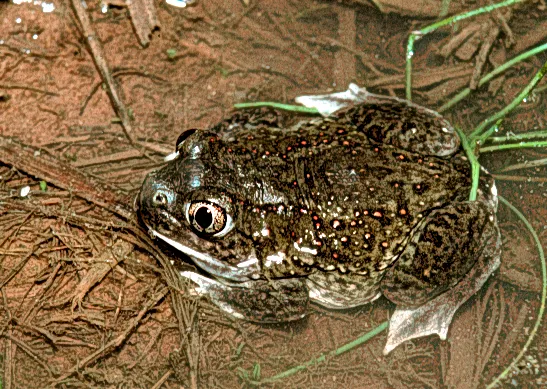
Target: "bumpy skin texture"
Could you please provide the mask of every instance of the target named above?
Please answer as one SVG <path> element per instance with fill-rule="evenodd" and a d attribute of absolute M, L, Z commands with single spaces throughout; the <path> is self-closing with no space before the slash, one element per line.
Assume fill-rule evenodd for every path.
<path fill-rule="evenodd" d="M 399 257 L 396 264 L 388 270 L 382 281 L 382 293 L 392 301 L 407 307 L 417 307 L 455 285 L 473 268 L 483 249 L 483 240 L 486 235 L 490 236 L 497 231 L 492 231 L 491 208 L 484 202 L 459 202 L 450 204 L 443 208 L 432 211 L 424 221 L 423 226 L 417 230 L 405 250 Z"/>
<path fill-rule="evenodd" d="M 235 315 L 261 321 L 291 320 L 301 316 L 307 295 L 314 301 L 332 308 L 350 307 L 372 301 L 382 291 L 392 300 L 407 306 L 421 305 L 457 284 L 474 266 L 484 242 L 499 240 L 495 212 L 497 201 L 492 191 L 494 182 L 488 174 L 482 174 L 478 202 L 472 206 L 467 200 L 470 188 L 470 167 L 460 148 L 458 138 L 449 123 L 434 112 L 404 101 L 374 95 L 368 102 L 343 110 L 332 117 L 309 120 L 295 124 L 289 115 L 266 109 L 238 112 L 211 129 L 187 133 L 178 145 L 178 157 L 146 178 L 138 199 L 140 218 L 149 229 L 190 256 L 197 265 L 213 276 L 207 282 L 202 276 L 186 274 L 223 309 Z M 233 228 L 222 237 L 206 236 L 193 229 L 187 215 L 188 203 L 201 200 L 211 201 L 222 206 L 233 220 Z M 290 288 L 298 298 L 283 297 L 287 306 L 294 302 L 295 310 L 277 314 L 265 304 L 254 303 L 259 298 L 268 298 L 268 287 L 272 294 L 290 278 Z M 165 195 L 160 202 L 156 201 L 159 191 Z M 247 289 L 253 298 L 242 299 Z M 253 281 L 260 291 L 253 291 Z"/>

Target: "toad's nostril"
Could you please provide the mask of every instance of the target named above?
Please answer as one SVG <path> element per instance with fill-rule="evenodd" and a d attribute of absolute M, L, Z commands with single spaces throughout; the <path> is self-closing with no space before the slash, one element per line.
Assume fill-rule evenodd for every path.
<path fill-rule="evenodd" d="M 168 199 L 166 195 L 162 192 L 158 191 L 154 196 L 154 202 L 159 205 L 165 205 L 168 203 Z"/>

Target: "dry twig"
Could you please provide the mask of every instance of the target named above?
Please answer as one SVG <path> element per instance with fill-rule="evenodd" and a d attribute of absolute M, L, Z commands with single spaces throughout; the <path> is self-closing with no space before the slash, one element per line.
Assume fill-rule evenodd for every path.
<path fill-rule="evenodd" d="M 117 86 L 106 61 L 102 47 L 92 27 L 86 11 L 81 1 L 76 0 L 72 0 L 72 5 L 78 19 L 95 65 L 100 74 L 115 110 L 121 121 L 123 130 L 130 143 L 134 146 L 133 132 L 130 123 L 130 119 L 125 105 L 119 95 Z"/>

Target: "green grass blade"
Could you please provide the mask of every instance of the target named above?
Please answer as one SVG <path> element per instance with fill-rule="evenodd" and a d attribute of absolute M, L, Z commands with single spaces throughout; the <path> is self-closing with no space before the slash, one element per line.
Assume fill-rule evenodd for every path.
<path fill-rule="evenodd" d="M 450 17 L 413 32 L 409 35 L 407 47 L 406 62 L 406 99 L 411 100 L 412 77 L 411 72 L 412 68 L 411 61 L 414 51 L 414 44 L 415 40 L 424 35 L 432 32 L 441 27 L 452 24 L 457 22 L 480 14 L 487 13 L 499 8 L 505 7 L 526 1 L 524 0 L 507 0 L 499 3 L 486 6 Z"/>
<path fill-rule="evenodd" d="M 484 120 L 469 136 L 470 142 L 480 138 L 484 130 L 489 127 L 494 123 L 508 115 L 509 113 L 519 105 L 520 105 L 523 99 L 527 98 L 530 93 L 543 77 L 547 71 L 547 60 L 540 70 L 536 73 L 532 79 L 528 84 L 517 96 L 511 103 L 501 110 L 494 115 Z"/>
<path fill-rule="evenodd" d="M 480 148 L 481 153 L 484 152 L 489 152 L 505 150 L 513 149 L 532 148 L 539 147 L 543 147 L 547 146 L 547 141 L 537 141 L 533 142 L 524 142 L 505 144 L 495 145 L 483 147 Z"/>
<path fill-rule="evenodd" d="M 259 381 L 250 381 L 248 382 L 254 385 L 260 385 L 266 383 L 272 383 L 279 380 L 293 375 L 313 365 L 324 362 L 330 357 L 342 354 L 368 341 L 383 331 L 388 328 L 388 322 L 385 321 L 370 331 L 364 334 L 358 338 L 334 350 L 320 356 L 312 359 L 300 365 L 294 367 L 270 377 L 262 379 Z"/>
<path fill-rule="evenodd" d="M 519 54 L 518 56 L 499 66 L 481 78 L 478 84 L 479 88 L 497 76 L 513 66 L 539 53 L 547 50 L 547 43 L 541 45 L 523 53 Z M 441 106 L 438 110 L 438 112 L 443 112 L 450 108 L 462 100 L 466 97 L 472 92 L 470 88 L 465 88 L 450 100 Z"/>

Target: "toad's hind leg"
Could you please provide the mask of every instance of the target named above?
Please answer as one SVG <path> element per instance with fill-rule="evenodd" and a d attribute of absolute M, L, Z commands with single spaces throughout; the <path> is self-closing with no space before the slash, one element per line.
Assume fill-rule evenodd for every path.
<path fill-rule="evenodd" d="M 444 157 L 452 155 L 459 150 L 460 141 L 456 132 L 450 123 L 440 115 L 434 111 L 405 100 L 391 97 L 369 94 L 365 103 L 340 111 L 337 115 L 342 120 L 347 120 L 374 141 L 425 155 Z"/>
<path fill-rule="evenodd" d="M 384 295 L 398 306 L 391 319 L 387 344 L 384 352 L 388 352 L 406 340 L 436 333 L 445 340 L 449 325 L 456 310 L 468 299 L 479 290 L 499 264 L 501 249 L 501 240 L 493 208 L 484 201 L 454 203 L 434 211 L 420 223 L 398 260 L 387 272 L 381 283 L 381 288 Z"/>
<path fill-rule="evenodd" d="M 398 98 L 373 94 L 351 83 L 347 91 L 323 95 L 297 97 L 296 101 L 308 107 L 315 108 L 322 114 L 326 116 L 334 114 L 339 125 L 346 123 L 356 127 L 358 131 L 365 133 L 369 138 L 379 143 L 392 145 L 402 149 L 427 155 L 442 157 L 453 155 L 459 150 L 460 140 L 454 129 L 449 122 L 436 112 L 407 100 Z"/>

